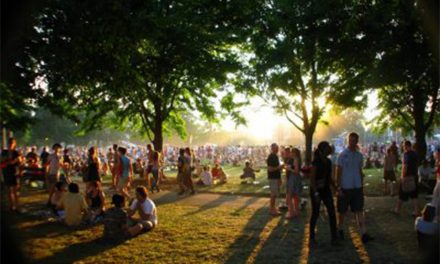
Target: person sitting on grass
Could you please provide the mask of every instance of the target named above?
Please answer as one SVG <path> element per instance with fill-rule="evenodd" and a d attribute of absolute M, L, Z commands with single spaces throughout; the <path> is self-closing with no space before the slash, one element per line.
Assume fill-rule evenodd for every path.
<path fill-rule="evenodd" d="M 213 179 L 214 184 L 222 184 L 227 182 L 227 176 L 223 170 L 223 169 L 219 164 L 217 161 L 214 166 L 214 168 L 212 168 L 211 172 Z"/>
<path fill-rule="evenodd" d="M 151 231 L 158 223 L 156 206 L 152 200 L 148 198 L 148 193 L 147 189 L 143 186 L 136 187 L 136 199 L 132 203 L 128 211 L 129 223 L 130 227 L 128 229 L 130 236 L 135 236 L 143 232 Z M 140 218 L 138 219 L 132 218 L 137 211 Z"/>
<path fill-rule="evenodd" d="M 87 211 L 87 204 L 83 196 L 79 192 L 79 188 L 78 184 L 74 183 L 70 183 L 68 186 L 68 192 L 63 195 L 57 207 L 59 209 L 64 209 L 64 223 L 69 226 L 79 226 L 82 222 L 84 213 L 88 212 Z"/>
<path fill-rule="evenodd" d="M 64 212 L 61 210 L 57 210 L 57 206 L 60 202 L 62 198 L 66 192 L 66 186 L 63 181 L 58 181 L 54 186 L 53 194 L 52 194 L 50 202 L 50 206 L 54 213 L 58 216 L 62 216 Z"/>
<path fill-rule="evenodd" d="M 128 237 L 127 221 L 128 217 L 127 213 L 124 208 L 125 206 L 125 197 L 119 194 L 113 194 L 111 203 L 115 206 L 107 210 L 103 220 L 104 228 L 103 236 L 103 240 L 107 242 L 114 242 L 124 240 Z"/>
<path fill-rule="evenodd" d="M 200 178 L 198 182 L 197 181 L 197 185 L 205 186 L 209 186 L 213 184 L 213 178 L 209 170 L 209 166 L 205 165 L 204 167 L 203 165 L 203 171 L 200 175 Z"/>
<path fill-rule="evenodd" d="M 244 184 L 248 183 L 248 179 L 252 179 L 252 181 L 251 183 L 255 181 L 256 177 L 256 172 L 257 172 L 261 171 L 258 169 L 254 169 L 250 161 L 246 161 L 245 164 L 245 168 L 243 169 L 243 173 L 240 177 L 240 179 L 243 179 L 242 183 Z"/>
<path fill-rule="evenodd" d="M 427 263 L 439 263 L 438 255 L 439 241 L 439 229 L 438 222 L 435 221 L 435 207 L 430 204 L 426 204 L 422 212 L 422 216 L 416 218 L 415 223 L 415 229 L 417 233 L 418 246 L 423 256 Z"/>
<path fill-rule="evenodd" d="M 94 182 L 90 182 L 89 188 L 86 193 L 85 198 L 90 210 L 90 220 L 93 224 L 94 223 L 98 222 L 103 217 L 105 209 L 105 195 L 101 187 L 101 186 L 100 182 L 96 181 L 92 181 Z"/>

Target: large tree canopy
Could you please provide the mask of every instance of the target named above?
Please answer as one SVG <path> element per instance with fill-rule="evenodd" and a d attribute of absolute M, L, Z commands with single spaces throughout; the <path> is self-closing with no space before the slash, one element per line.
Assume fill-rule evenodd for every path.
<path fill-rule="evenodd" d="M 253 60 L 262 94 L 271 100 L 275 101 L 275 108 L 286 116 L 293 126 L 304 134 L 306 145 L 306 163 L 311 161 L 313 135 L 320 120 L 326 110 L 327 103 L 334 101 L 332 97 L 333 84 L 338 78 L 336 65 L 331 54 L 338 49 L 338 38 L 343 34 L 344 24 L 348 19 L 350 15 L 344 7 L 344 1 L 311 1 L 277 0 L 275 1 L 267 1 L 261 7 L 261 17 L 257 20 L 252 41 L 256 56 Z M 344 100 L 337 101 L 346 106 L 361 106 L 362 98 L 355 98 L 355 93 L 347 93 L 341 96 Z"/>
<path fill-rule="evenodd" d="M 241 40 L 235 26 L 246 14 L 247 7 L 237 8 L 241 4 L 246 4 L 246 0 L 233 4 L 228 1 L 212 1 L 206 0 L 192 1 L 83 1 L 66 0 L 52 2 L 39 16 L 39 22 L 36 26 L 34 36 L 26 50 L 29 59 L 22 63 L 27 79 L 42 79 L 43 88 L 47 90 L 41 103 L 56 111 L 68 114 L 71 118 L 75 118 L 77 109 L 85 110 L 86 116 L 81 124 L 82 128 L 89 130 L 100 127 L 110 112 L 117 117 L 111 122 L 138 124 L 153 142 L 156 148 L 161 149 L 163 142 L 163 130 L 171 128 L 183 133 L 184 123 L 181 114 L 189 110 L 199 110 L 205 118 L 213 120 L 217 119 L 216 105 L 221 106 L 238 122 L 243 121 L 235 107 L 237 103 L 233 98 L 230 90 L 224 89 L 224 84 L 228 82 L 233 83 L 240 66 L 238 55 L 231 51 L 234 44 Z"/>
<path fill-rule="evenodd" d="M 357 15 L 351 17 L 349 25 L 350 29 L 341 41 L 341 52 L 335 53 L 341 57 L 339 69 L 344 81 L 339 88 L 339 94 L 354 93 L 373 88 L 378 89 L 379 95 L 379 106 L 381 113 L 375 123 L 380 127 L 394 127 L 413 131 L 416 139 L 416 148 L 422 158 L 426 153 L 426 135 L 434 126 L 439 125 L 440 95 L 439 81 L 438 4 L 431 4 L 427 1 L 405 0 L 383 0 L 358 4 L 351 7 L 352 12 Z"/>

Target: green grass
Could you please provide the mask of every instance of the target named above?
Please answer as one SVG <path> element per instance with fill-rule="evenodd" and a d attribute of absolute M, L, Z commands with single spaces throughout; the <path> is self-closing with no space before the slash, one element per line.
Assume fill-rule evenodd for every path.
<path fill-rule="evenodd" d="M 241 198 L 223 195 L 216 200 L 198 206 L 186 204 L 184 199 L 177 203 L 158 203 L 159 226 L 150 233 L 141 235 L 118 245 L 105 245 L 98 242 L 104 228 L 100 225 L 78 230 L 71 229 L 56 223 L 50 223 L 45 219 L 27 214 L 17 215 L 2 215 L 10 222 L 14 232 L 20 240 L 26 256 L 34 263 L 212 263 L 306 263 L 307 259 L 311 263 L 419 263 L 415 233 L 413 229 L 413 220 L 409 215 L 409 204 L 404 209 L 404 213 L 399 218 L 388 211 L 396 201 L 391 198 L 373 197 L 367 199 L 367 229 L 376 237 L 376 241 L 364 247 L 360 241 L 353 221 L 347 220 L 348 229 L 346 239 L 341 247 L 334 249 L 329 244 L 329 231 L 327 219 L 323 216 L 318 222 L 317 240 L 321 242 L 321 247 L 309 251 L 307 245 L 309 208 L 296 221 L 287 221 L 284 217 L 270 218 L 267 206 L 252 207 L 248 199 L 242 203 L 234 203 Z M 31 211 L 43 208 L 47 194 L 42 191 L 23 190 L 22 202 Z"/>
<path fill-rule="evenodd" d="M 256 183 L 252 184 L 241 184 L 242 180 L 238 177 L 242 174 L 242 167 L 225 166 L 224 171 L 229 175 L 228 182 L 224 184 L 220 184 L 212 186 L 208 186 L 200 187 L 198 190 L 216 193 L 242 194 L 251 195 L 266 195 L 270 193 L 269 187 L 269 183 L 267 179 L 267 173 L 265 168 L 261 168 L 260 172 L 256 173 Z M 370 196 L 381 196 L 383 193 L 383 169 L 368 169 L 364 170 L 365 176 L 365 195 Z M 304 179 L 305 187 L 303 192 L 303 196 L 308 196 L 308 179 Z M 284 190 L 282 186 L 282 191 L 284 194 Z"/>

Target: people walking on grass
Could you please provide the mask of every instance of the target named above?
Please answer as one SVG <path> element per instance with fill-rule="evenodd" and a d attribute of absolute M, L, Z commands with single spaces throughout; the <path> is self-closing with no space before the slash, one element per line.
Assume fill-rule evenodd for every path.
<path fill-rule="evenodd" d="M 328 142 L 323 141 L 319 143 L 317 148 L 314 153 L 310 178 L 310 196 L 312 207 L 312 214 L 310 220 L 310 231 L 309 240 L 310 246 L 314 246 L 317 244 L 315 238 L 315 231 L 316 223 L 319 217 L 321 201 L 323 202 L 327 209 L 331 234 L 331 241 L 333 245 L 337 245 L 337 237 L 336 216 L 332 193 L 331 189 L 336 187 L 332 179 L 332 161 L 327 157 L 331 154 L 332 150 Z"/>
<path fill-rule="evenodd" d="M 344 238 L 344 230 L 343 232 L 345 215 L 349 207 L 356 217 L 357 224 L 364 243 L 369 241 L 373 238 L 367 234 L 366 230 L 364 212 L 364 201 L 363 184 L 364 174 L 362 170 L 363 166 L 363 156 L 358 149 L 359 135 L 353 132 L 348 135 L 348 147 L 342 152 L 340 154 L 337 161 L 336 175 L 337 181 L 337 194 L 338 198 L 337 201 L 339 237 L 342 239 Z"/>
<path fill-rule="evenodd" d="M 109 161 L 112 177 L 112 188 L 116 189 L 118 185 L 118 181 L 119 179 L 118 175 L 120 174 L 120 158 L 117 144 L 113 144 L 113 153 L 110 155 L 109 153 Z"/>
<path fill-rule="evenodd" d="M 119 165 L 121 168 L 117 177 L 118 179 L 118 191 L 124 196 L 128 199 L 130 199 L 130 196 L 128 192 L 128 189 L 132 178 L 133 172 L 131 160 L 126 156 L 127 150 L 126 148 L 122 147 L 118 147 L 118 153 L 120 161 L 120 165 Z"/>
<path fill-rule="evenodd" d="M 188 147 L 186 147 L 184 151 L 184 156 L 183 163 L 184 161 L 183 172 L 183 182 L 186 189 L 187 190 L 189 190 L 191 195 L 195 194 L 194 186 L 191 175 L 192 160 L 193 160 L 190 148 Z"/>
<path fill-rule="evenodd" d="M 418 198 L 417 178 L 418 170 L 418 156 L 416 152 L 412 149 L 412 145 L 410 141 L 404 141 L 404 153 L 402 161 L 402 170 L 400 179 L 399 198 L 393 213 L 399 214 L 401 209 L 402 203 L 411 199 L 413 202 L 414 210 L 412 214 L 414 216 L 419 216 L 419 210 L 417 198 Z"/>
<path fill-rule="evenodd" d="M 19 154 L 16 149 L 16 142 L 15 138 L 9 138 L 9 148 L 2 151 L 1 160 L 1 165 L 4 183 L 7 188 L 9 204 L 9 209 L 14 212 L 18 212 L 19 200 L 18 190 L 19 186 L 18 172 L 19 162 Z"/>
<path fill-rule="evenodd" d="M 389 195 L 394 196 L 394 185 L 396 181 L 397 158 L 397 157 L 392 148 L 391 147 L 387 149 L 387 153 L 384 158 L 384 176 L 383 174 L 384 180 L 384 195 Z"/>
<path fill-rule="evenodd" d="M 161 163 L 160 154 L 158 151 L 154 151 L 152 155 L 152 163 L 151 172 L 153 177 L 151 180 L 151 190 L 149 190 L 153 193 L 155 189 L 158 192 L 160 192 L 160 187 L 159 187 L 161 179 L 160 175 L 161 171 Z"/>
<path fill-rule="evenodd" d="M 47 189 L 49 193 L 48 202 L 48 206 L 50 203 L 51 197 L 53 193 L 54 189 L 54 185 L 60 180 L 60 172 L 63 165 L 63 162 L 61 154 L 61 146 L 59 143 L 55 143 L 52 148 L 53 152 L 49 155 L 47 159 L 46 174 L 46 181 Z"/>
<path fill-rule="evenodd" d="M 152 144 L 147 144 L 147 165 L 145 171 L 145 178 L 149 187 L 151 188 L 152 184 L 152 180 L 149 175 L 152 172 L 154 160 L 153 162 L 153 153 L 155 152 Z"/>
<path fill-rule="evenodd" d="M 266 163 L 267 161 L 267 170 L 270 189 L 270 209 L 269 213 L 273 216 L 277 216 L 281 214 L 275 206 L 276 204 L 276 199 L 279 195 L 281 182 L 281 172 L 284 167 L 280 162 L 278 155 L 279 148 L 277 144 L 273 143 L 271 146 L 271 152 L 268 157 Z"/>
<path fill-rule="evenodd" d="M 295 148 L 290 148 L 289 152 L 289 156 L 286 163 L 287 181 L 286 185 L 288 190 L 286 191 L 287 197 L 287 204 L 290 209 L 288 209 L 289 213 L 288 214 L 288 218 L 292 218 L 300 216 L 300 203 L 301 199 L 300 196 L 302 192 L 303 186 L 301 177 L 300 172 L 302 162 L 301 159 L 301 154 L 299 149 Z"/>
<path fill-rule="evenodd" d="M 86 179 L 87 185 L 88 187 L 91 182 L 95 182 L 96 181 L 101 182 L 100 172 L 99 174 L 100 162 L 98 156 L 98 149 L 94 146 L 89 148 L 88 153 L 87 166 L 88 166 Z"/>

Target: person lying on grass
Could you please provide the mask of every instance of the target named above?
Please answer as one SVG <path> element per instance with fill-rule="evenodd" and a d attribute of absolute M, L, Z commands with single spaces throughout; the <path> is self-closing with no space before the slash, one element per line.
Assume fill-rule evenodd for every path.
<path fill-rule="evenodd" d="M 56 209 L 64 209 L 64 223 L 69 226 L 79 226 L 82 222 L 84 214 L 87 213 L 87 204 L 83 196 L 79 192 L 79 188 L 78 184 L 74 183 L 70 183 L 68 186 L 68 192 L 63 195 Z"/>
<path fill-rule="evenodd" d="M 115 193 L 112 197 L 112 202 L 110 202 L 115 206 L 107 210 L 103 220 L 104 228 L 103 237 L 103 241 L 110 242 L 125 240 L 128 236 L 127 221 L 128 215 L 124 208 L 125 206 L 125 197 Z"/>
<path fill-rule="evenodd" d="M 128 211 L 129 222 L 129 226 L 128 231 L 131 236 L 135 236 L 143 232 L 151 231 L 158 223 L 156 206 L 152 200 L 148 198 L 148 193 L 147 188 L 143 186 L 136 187 L 136 199 L 132 203 Z M 140 218 L 138 220 L 132 216 L 137 212 Z"/>

